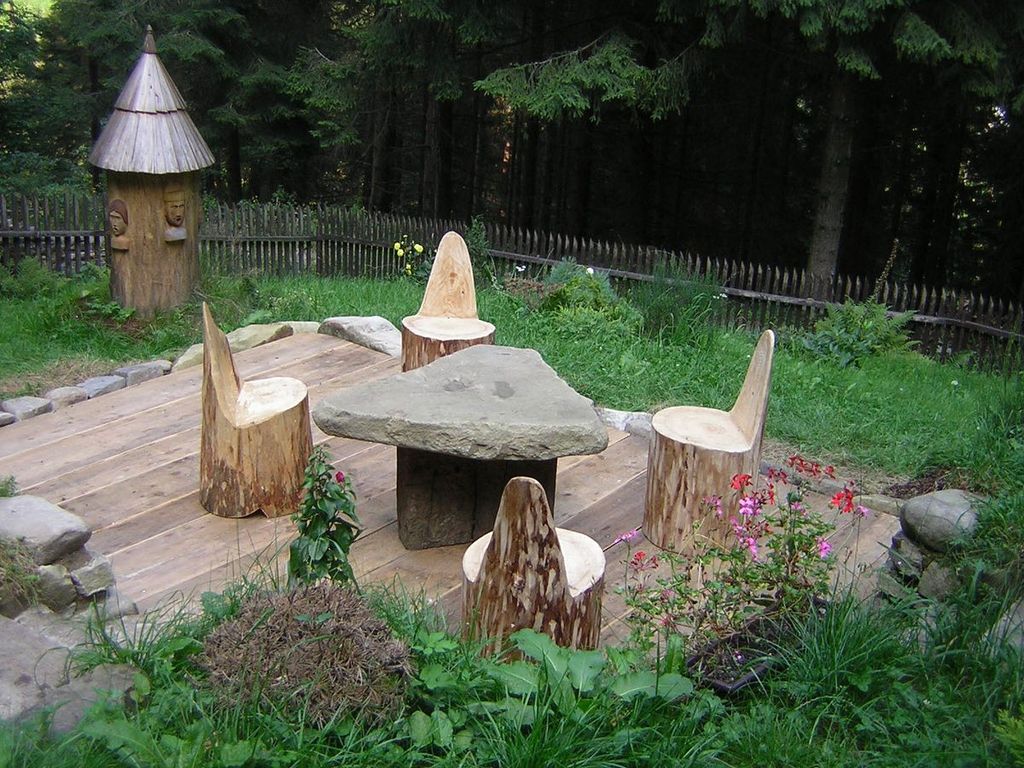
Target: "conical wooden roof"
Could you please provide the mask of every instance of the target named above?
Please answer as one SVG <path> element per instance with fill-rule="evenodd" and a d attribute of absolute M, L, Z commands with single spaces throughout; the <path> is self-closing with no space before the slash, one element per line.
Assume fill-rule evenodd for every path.
<path fill-rule="evenodd" d="M 188 115 L 185 102 L 157 55 L 152 29 L 148 26 L 142 54 L 119 96 L 112 114 L 90 154 L 89 162 L 98 167 L 113 171 L 158 174 L 168 174 L 194 171 L 214 163 L 213 155 Z"/>

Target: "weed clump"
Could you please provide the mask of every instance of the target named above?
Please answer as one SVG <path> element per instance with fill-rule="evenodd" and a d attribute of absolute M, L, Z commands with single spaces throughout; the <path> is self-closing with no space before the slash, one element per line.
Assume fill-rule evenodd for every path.
<path fill-rule="evenodd" d="M 400 707 L 411 668 L 408 647 L 392 635 L 386 624 L 372 613 L 362 598 L 353 590 L 323 582 L 282 593 L 260 593 L 248 599 L 234 618 L 218 627 L 207 638 L 198 664 L 208 673 L 208 682 L 227 702 L 252 697 L 274 709 L 304 708 L 306 721 L 322 727 L 337 716 L 364 716 L 379 724 L 391 718 Z"/>

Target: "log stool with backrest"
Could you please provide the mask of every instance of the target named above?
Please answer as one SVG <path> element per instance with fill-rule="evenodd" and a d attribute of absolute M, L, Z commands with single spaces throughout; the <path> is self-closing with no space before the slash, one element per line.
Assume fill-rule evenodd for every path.
<path fill-rule="evenodd" d="M 643 531 L 652 543 L 665 549 L 692 553 L 695 534 L 717 545 L 727 545 L 731 532 L 730 519 L 738 513 L 739 492 L 731 487 L 732 478 L 738 474 L 747 474 L 756 479 L 759 468 L 761 444 L 770 387 L 775 334 L 767 329 L 760 337 L 751 359 L 741 391 L 732 409 L 727 412 L 704 407 L 682 406 L 660 410 L 653 418 L 648 464 Z M 719 517 L 704 500 L 714 496 L 721 497 L 723 512 Z"/>
<path fill-rule="evenodd" d="M 501 648 L 503 638 L 522 628 L 531 628 L 548 635 L 559 645 L 572 648 L 592 649 L 598 645 L 601 621 L 601 601 L 604 583 L 605 559 L 602 549 L 595 541 L 580 533 L 556 528 L 543 487 L 530 477 L 517 477 L 510 480 L 504 490 L 493 530 L 470 545 L 463 556 L 463 619 L 465 634 L 473 638 L 492 638 L 494 651 Z"/>
<path fill-rule="evenodd" d="M 473 273 L 468 249 L 462 237 L 454 232 L 447 232 L 439 244 L 418 314 L 402 319 L 402 371 L 412 370 L 444 356 L 473 345 L 494 343 L 495 329 L 493 325 L 478 318 Z"/>
<path fill-rule="evenodd" d="M 224 517 L 239 518 L 261 511 L 269 518 L 295 513 L 301 499 L 305 468 L 312 450 L 312 441 L 307 389 L 304 383 L 294 378 L 277 377 L 240 382 L 226 337 L 216 325 L 205 302 L 203 306 L 204 342 L 200 468 L 200 503 L 210 513 Z"/>

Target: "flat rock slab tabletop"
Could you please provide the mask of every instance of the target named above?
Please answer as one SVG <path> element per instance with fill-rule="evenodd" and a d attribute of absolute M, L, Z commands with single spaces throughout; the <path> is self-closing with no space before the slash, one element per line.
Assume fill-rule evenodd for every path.
<path fill-rule="evenodd" d="M 480 344 L 439 359 L 427 365 L 374 382 L 340 389 L 314 405 L 313 420 L 327 434 L 397 446 L 397 510 L 400 539 L 406 548 L 416 549 L 466 543 L 492 530 L 503 488 L 513 476 L 530 476 L 542 483 L 550 503 L 554 501 L 557 457 L 601 453 L 608 445 L 607 433 L 590 400 L 578 394 L 547 365 L 536 351 Z"/>

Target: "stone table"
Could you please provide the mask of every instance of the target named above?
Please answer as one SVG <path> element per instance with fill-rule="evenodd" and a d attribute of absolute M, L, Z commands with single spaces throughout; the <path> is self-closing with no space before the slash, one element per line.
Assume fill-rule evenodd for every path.
<path fill-rule="evenodd" d="M 315 423 L 328 434 L 397 446 L 397 508 L 400 540 L 409 550 L 469 542 L 492 530 L 504 486 L 514 476 L 529 476 L 539 481 L 553 505 L 558 456 L 600 453 L 607 447 L 607 432 L 590 401 L 574 391 L 532 350 L 479 344 L 419 368 L 370 383 L 344 388 L 324 398 L 311 410 Z"/>

